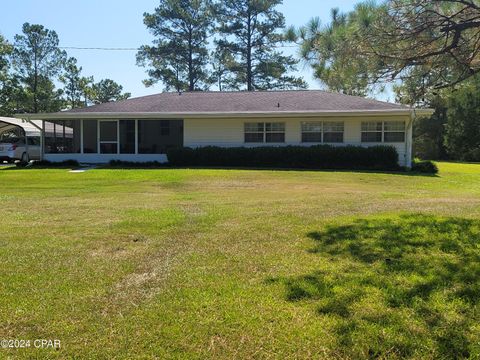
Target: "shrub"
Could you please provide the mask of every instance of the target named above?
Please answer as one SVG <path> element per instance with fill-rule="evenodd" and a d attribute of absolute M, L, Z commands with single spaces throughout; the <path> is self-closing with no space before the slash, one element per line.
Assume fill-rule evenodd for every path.
<path fill-rule="evenodd" d="M 438 173 L 438 168 L 436 164 L 431 161 L 423 161 L 415 160 L 413 161 L 411 170 L 415 172 L 431 174 L 435 174 Z"/>
<path fill-rule="evenodd" d="M 25 162 L 17 162 L 16 165 L 17 167 L 26 168 L 26 167 L 31 168 L 75 168 L 80 166 L 80 165 L 77 160 L 67 160 L 60 162 L 53 162 L 46 160 L 43 160 L 39 161 L 33 161 L 29 163 Z"/>
<path fill-rule="evenodd" d="M 168 149 L 167 154 L 169 164 L 173 166 L 198 166 L 243 167 L 295 168 L 314 169 L 341 169 L 376 170 L 398 170 L 398 154 L 395 148 L 390 146 L 374 146 L 370 147 L 348 146 L 314 145 L 309 147 L 301 146 L 267 147 L 244 147 L 224 148 L 211 146 L 196 148 L 180 148 Z"/>

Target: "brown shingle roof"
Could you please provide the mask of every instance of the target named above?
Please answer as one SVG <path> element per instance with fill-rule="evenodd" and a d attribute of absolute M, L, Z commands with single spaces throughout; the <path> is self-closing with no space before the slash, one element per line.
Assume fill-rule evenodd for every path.
<path fill-rule="evenodd" d="M 192 113 L 201 113 L 220 112 L 224 113 L 247 112 L 278 112 L 351 111 L 360 110 L 364 111 L 395 110 L 409 109 L 406 106 L 378 101 L 364 98 L 317 90 L 306 90 L 304 91 L 279 91 L 245 92 L 186 92 L 181 94 L 177 93 L 163 93 L 120 101 L 96 105 L 90 107 L 71 110 L 63 113 Z"/>

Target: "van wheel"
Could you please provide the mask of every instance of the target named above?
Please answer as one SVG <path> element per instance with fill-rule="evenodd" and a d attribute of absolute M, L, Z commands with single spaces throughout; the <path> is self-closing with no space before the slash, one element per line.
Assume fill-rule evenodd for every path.
<path fill-rule="evenodd" d="M 21 162 L 22 160 L 22 162 L 26 162 L 28 163 L 30 161 L 29 154 L 25 152 L 25 153 L 22 154 Z"/>

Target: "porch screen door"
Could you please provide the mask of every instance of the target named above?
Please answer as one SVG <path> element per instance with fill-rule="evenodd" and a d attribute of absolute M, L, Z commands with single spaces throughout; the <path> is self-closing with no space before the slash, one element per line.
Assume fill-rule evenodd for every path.
<path fill-rule="evenodd" d="M 117 120 L 99 120 L 99 148 L 101 154 L 118 154 L 118 133 L 119 129 Z"/>

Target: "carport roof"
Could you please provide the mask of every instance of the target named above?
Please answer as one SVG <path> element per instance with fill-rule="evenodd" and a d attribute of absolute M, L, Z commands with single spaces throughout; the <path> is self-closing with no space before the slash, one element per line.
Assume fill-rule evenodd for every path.
<path fill-rule="evenodd" d="M 40 130 L 30 123 L 24 121 L 20 119 L 5 117 L 0 117 L 0 133 L 13 127 L 21 127 L 25 131 L 27 136 L 39 136 Z M 34 123 L 41 128 L 42 124 L 41 125 L 41 120 L 30 120 Z"/>

